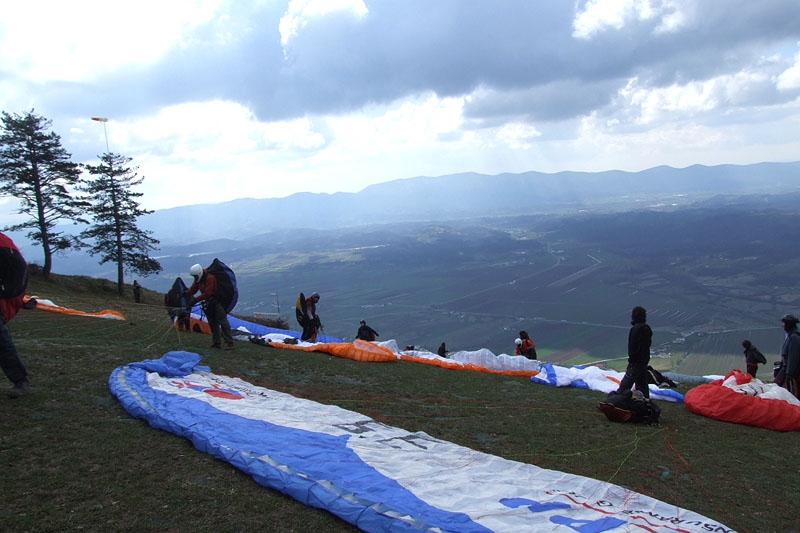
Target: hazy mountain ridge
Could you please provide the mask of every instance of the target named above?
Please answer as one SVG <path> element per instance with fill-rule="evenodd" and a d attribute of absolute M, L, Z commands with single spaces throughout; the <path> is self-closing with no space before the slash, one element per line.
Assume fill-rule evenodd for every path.
<path fill-rule="evenodd" d="M 507 216 L 533 214 L 576 213 L 585 210 L 626 210 L 636 208 L 684 205 L 721 195 L 772 194 L 800 190 L 800 162 L 787 163 L 765 163 L 743 166 L 730 165 L 710 166 L 696 165 L 682 169 L 661 166 L 634 173 L 618 171 L 592 173 L 580 172 L 501 174 L 493 176 L 471 173 L 401 179 L 370 186 L 357 193 L 314 194 L 300 193 L 284 198 L 257 199 L 247 198 L 216 204 L 196 205 L 160 210 L 140 220 L 141 228 L 154 231 L 163 244 L 199 242 L 219 238 L 245 238 L 275 230 L 296 228 L 327 229 L 397 222 L 438 221 L 485 216 Z"/>

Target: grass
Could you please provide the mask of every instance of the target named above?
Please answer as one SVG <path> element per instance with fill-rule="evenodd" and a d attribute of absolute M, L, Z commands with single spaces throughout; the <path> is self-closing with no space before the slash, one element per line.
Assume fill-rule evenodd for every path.
<path fill-rule="evenodd" d="M 19 400 L 0 399 L 0 485 L 0 531 L 258 531 L 356 531 L 354 527 L 327 513 L 260 486 L 233 467 L 196 450 L 187 441 L 131 418 L 108 392 L 107 377 L 116 366 L 180 349 L 198 352 L 215 373 L 240 377 L 252 383 L 363 413 L 387 424 L 417 431 L 509 459 L 609 481 L 710 517 L 737 531 L 790 531 L 797 518 L 792 505 L 786 503 L 786 493 L 797 487 L 798 468 L 790 451 L 796 448 L 797 435 L 720 422 L 691 414 L 683 405 L 662 402 L 662 426 L 652 427 L 611 423 L 595 409 L 602 393 L 533 385 L 528 379 L 442 369 L 406 362 L 375 364 L 360 363 L 326 355 L 268 348 L 240 342 L 233 353 L 208 350 L 209 336 L 182 333 L 170 327 L 160 294 L 145 291 L 142 305 L 116 296 L 114 284 L 90 278 L 54 276 L 49 283 L 33 277 L 28 291 L 63 306 L 89 311 L 111 308 L 125 313 L 126 322 L 71 316 L 25 309 L 9 325 L 37 391 Z"/>

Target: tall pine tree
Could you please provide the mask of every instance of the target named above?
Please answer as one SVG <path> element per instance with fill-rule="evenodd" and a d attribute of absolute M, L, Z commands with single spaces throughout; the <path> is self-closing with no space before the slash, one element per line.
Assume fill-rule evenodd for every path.
<path fill-rule="evenodd" d="M 153 212 L 141 208 L 136 200 L 142 193 L 133 192 L 132 187 L 141 184 L 144 178 L 136 175 L 138 168 L 128 166 L 132 159 L 119 154 L 106 153 L 99 157 L 102 162 L 98 165 L 86 165 L 86 169 L 94 178 L 86 181 L 79 189 L 88 194 L 89 205 L 88 212 L 93 216 L 93 224 L 79 235 L 82 239 L 94 241 L 88 253 L 92 255 L 101 254 L 100 264 L 113 261 L 117 266 L 117 275 L 118 292 L 120 296 L 124 295 L 124 274 L 126 270 L 144 275 L 159 273 L 162 268 L 159 262 L 148 255 L 160 242 L 151 236 L 152 232 L 145 231 L 138 228 L 137 218 Z"/>
<path fill-rule="evenodd" d="M 81 165 L 71 162 L 71 155 L 61 145 L 60 136 L 50 131 L 51 121 L 35 114 L 33 110 L 22 115 L 2 112 L 2 128 L 0 132 L 0 194 L 17 198 L 20 204 L 18 213 L 31 216 L 27 221 L 6 227 L 5 231 L 29 230 L 28 237 L 42 246 L 44 254 L 43 277 L 48 280 L 52 267 L 53 254 L 79 244 L 77 238 L 56 230 L 58 222 L 88 223 L 81 216 L 87 206 L 84 201 L 72 195 L 70 188 L 79 186 L 82 179 Z"/>

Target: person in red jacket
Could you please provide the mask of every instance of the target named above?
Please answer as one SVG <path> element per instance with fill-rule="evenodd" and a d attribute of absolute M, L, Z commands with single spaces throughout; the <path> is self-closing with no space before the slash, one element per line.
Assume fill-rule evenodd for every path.
<path fill-rule="evenodd" d="M 521 355 L 531 359 L 537 360 L 537 354 L 535 349 L 535 345 L 529 335 L 524 329 L 519 332 L 519 338 L 515 340 L 516 348 L 516 355 Z"/>
<path fill-rule="evenodd" d="M 212 333 L 212 343 L 211 348 L 221 348 L 221 338 L 226 342 L 225 350 L 232 350 L 234 345 L 226 310 L 215 297 L 217 289 L 217 281 L 215 276 L 199 264 L 195 264 L 189 270 L 195 282 L 186 290 L 187 299 L 191 299 L 199 290 L 200 294 L 193 302 L 201 302 Z"/>
<path fill-rule="evenodd" d="M 27 279 L 27 265 L 14 242 L 6 234 L 0 233 L 0 366 L 7 377 L 13 384 L 13 388 L 9 390 L 8 397 L 14 399 L 29 393 L 31 389 L 29 384 L 27 371 L 20 357 L 12 337 L 6 325 L 17 313 L 23 304 Z"/>

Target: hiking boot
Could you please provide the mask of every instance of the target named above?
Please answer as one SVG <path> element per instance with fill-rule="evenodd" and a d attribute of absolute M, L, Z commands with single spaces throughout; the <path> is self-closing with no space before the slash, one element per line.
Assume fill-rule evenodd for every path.
<path fill-rule="evenodd" d="M 16 383 L 13 388 L 8 391 L 8 398 L 15 399 L 25 395 L 31 392 L 31 389 L 27 378 Z"/>
<path fill-rule="evenodd" d="M 212 343 L 210 346 L 210 348 L 215 349 L 220 349 L 221 347 L 221 345 L 217 343 Z"/>
<path fill-rule="evenodd" d="M 233 351 L 234 349 L 234 343 L 231 342 L 226 344 L 225 349 L 227 351 Z"/>

